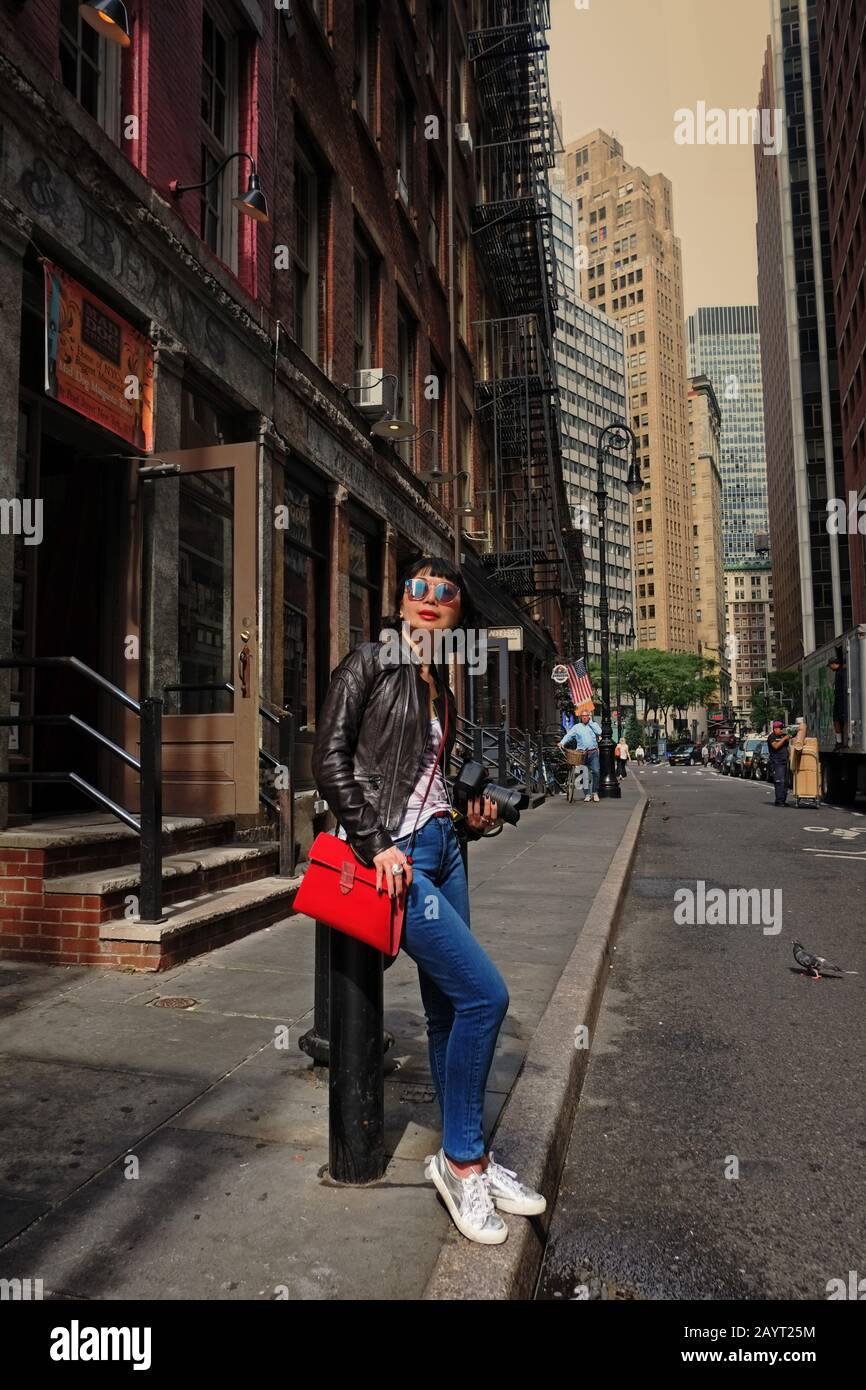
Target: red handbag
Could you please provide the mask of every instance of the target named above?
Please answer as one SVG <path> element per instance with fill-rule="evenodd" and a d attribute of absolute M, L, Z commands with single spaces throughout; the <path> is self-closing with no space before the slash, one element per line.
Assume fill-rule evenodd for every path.
<path fill-rule="evenodd" d="M 345 841 L 328 832 L 322 832 L 316 837 L 309 851 L 309 864 L 294 900 L 294 909 L 356 938 L 388 955 L 396 955 L 399 949 L 405 908 L 405 891 L 391 898 L 385 890 L 376 892 L 376 868 L 363 865 Z"/>
<path fill-rule="evenodd" d="M 293 902 L 293 911 L 307 915 L 355 938 L 390 956 L 396 956 L 400 946 L 406 903 L 406 887 L 392 898 L 384 887 L 380 893 L 376 889 L 376 866 L 368 867 L 359 860 L 346 841 L 329 832 L 320 832 L 312 843 L 308 856 L 309 864 Z M 411 848 L 421 813 L 445 747 L 448 729 L 448 700 L 446 691 L 444 728 L 440 745 L 424 794 L 410 843 Z M 411 865 L 411 853 L 405 857 Z"/>

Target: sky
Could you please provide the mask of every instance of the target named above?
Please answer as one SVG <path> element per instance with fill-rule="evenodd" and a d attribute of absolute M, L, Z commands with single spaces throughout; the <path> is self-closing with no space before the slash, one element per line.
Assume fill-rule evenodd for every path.
<path fill-rule="evenodd" d="M 674 230 L 682 245 L 686 315 L 701 305 L 757 303 L 756 275 L 754 146 L 750 144 L 678 144 L 674 138 L 677 109 L 696 111 L 701 100 L 709 111 L 756 107 L 770 18 L 770 0 L 551 0 L 549 69 L 553 102 L 561 107 L 562 136 L 566 143 L 598 127 L 617 135 L 627 162 L 667 175 L 673 186 Z"/>

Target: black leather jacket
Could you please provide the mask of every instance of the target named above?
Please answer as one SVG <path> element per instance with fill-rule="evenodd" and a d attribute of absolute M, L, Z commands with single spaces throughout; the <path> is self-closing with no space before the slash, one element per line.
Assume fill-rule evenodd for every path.
<path fill-rule="evenodd" d="M 375 855 L 390 847 L 417 781 L 429 727 L 429 687 L 423 679 L 418 655 L 400 638 L 401 661 L 383 661 L 384 642 L 364 642 L 348 654 L 335 669 L 319 717 L 311 767 L 318 790 L 345 831 L 351 848 L 364 865 L 371 866 Z M 448 699 L 448 731 L 442 764 L 447 769 L 457 730 L 456 702 L 444 672 L 432 665 L 430 670 L 439 693 L 434 705 L 444 728 L 444 698 Z M 480 838 L 462 819 L 457 824 L 459 834 L 468 839 Z"/>

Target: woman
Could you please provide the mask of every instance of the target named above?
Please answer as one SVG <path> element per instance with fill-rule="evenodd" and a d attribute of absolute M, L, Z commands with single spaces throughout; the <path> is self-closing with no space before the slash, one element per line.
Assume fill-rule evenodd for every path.
<path fill-rule="evenodd" d="M 434 660 L 445 632 L 473 624 L 474 609 L 462 571 L 439 557 L 421 556 L 407 566 L 397 581 L 394 624 L 399 630 L 398 657 L 392 640 L 364 643 L 349 653 L 335 669 L 319 720 L 312 767 L 316 783 L 360 861 L 376 868 L 377 889 L 407 895 L 401 946 L 416 963 L 426 1019 L 431 1073 L 443 1119 L 442 1148 L 427 1159 L 426 1176 L 433 1181 L 460 1232 L 471 1240 L 485 1244 L 502 1244 L 509 1231 L 499 1212 L 534 1216 L 545 1210 L 545 1198 L 522 1184 L 486 1152 L 482 1124 L 485 1089 L 497 1038 L 510 999 L 502 977 L 470 931 L 467 881 L 460 850 L 460 837 L 476 839 L 497 822 L 497 806 L 487 797 L 469 802 L 466 817 L 455 819 L 444 777 L 456 732 L 457 714 L 445 667 Z M 440 766 L 433 772 L 447 714 L 448 728 Z"/>
<path fill-rule="evenodd" d="M 627 764 L 630 759 L 630 752 L 626 740 L 621 737 L 615 748 L 616 768 L 616 774 L 621 781 L 627 774 Z"/>

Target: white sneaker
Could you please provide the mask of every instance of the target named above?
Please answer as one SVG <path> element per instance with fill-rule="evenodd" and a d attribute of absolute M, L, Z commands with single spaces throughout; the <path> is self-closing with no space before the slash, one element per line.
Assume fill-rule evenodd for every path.
<path fill-rule="evenodd" d="M 459 1178 L 451 1169 L 443 1150 L 426 1158 L 425 1176 L 434 1183 L 459 1231 L 467 1238 L 479 1244 L 502 1244 L 508 1237 L 508 1226 L 497 1213 L 485 1180 L 485 1175 L 473 1171 L 465 1178 Z"/>
<path fill-rule="evenodd" d="M 588 794 L 584 796 L 584 803 L 588 803 L 592 801 L 592 795 Z"/>
<path fill-rule="evenodd" d="M 491 1150 L 488 1164 L 483 1174 L 483 1179 L 497 1209 L 511 1214 L 529 1216 L 541 1214 L 546 1210 L 546 1200 L 543 1195 L 527 1187 L 518 1180 L 515 1172 L 507 1169 L 495 1162 L 494 1155 Z"/>
<path fill-rule="evenodd" d="M 596 793 L 597 794 L 593 794 L 592 800 L 595 802 L 599 802 L 600 798 L 598 794 Z"/>

